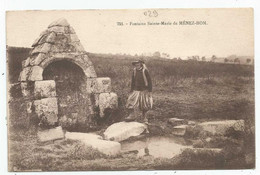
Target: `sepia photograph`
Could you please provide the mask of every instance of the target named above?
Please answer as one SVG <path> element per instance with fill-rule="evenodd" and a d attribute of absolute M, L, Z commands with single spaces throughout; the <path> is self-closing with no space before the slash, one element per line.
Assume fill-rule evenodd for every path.
<path fill-rule="evenodd" d="M 254 12 L 252 8 L 208 8 L 204 9 L 153 9 L 87 10 L 44 10 L 6 11 L 6 67 L 7 77 L 8 165 L 8 172 L 75 171 L 124 171 L 147 170 L 210 170 L 255 169 L 255 109 L 254 38 Z"/>

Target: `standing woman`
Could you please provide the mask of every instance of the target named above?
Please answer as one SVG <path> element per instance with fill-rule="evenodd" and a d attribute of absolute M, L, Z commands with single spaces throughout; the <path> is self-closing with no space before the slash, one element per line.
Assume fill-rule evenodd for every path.
<path fill-rule="evenodd" d="M 142 60 L 138 60 L 138 61 L 131 62 L 134 67 L 132 76 L 131 89 L 131 93 L 128 98 L 126 105 L 127 108 L 132 110 L 134 111 L 133 115 L 130 114 L 126 119 L 126 121 L 133 121 L 138 119 L 138 110 L 141 110 L 142 112 L 141 120 L 146 123 L 148 123 L 148 118 L 147 120 L 146 114 L 148 110 L 152 109 L 153 103 L 152 94 L 152 84 L 148 69 Z"/>

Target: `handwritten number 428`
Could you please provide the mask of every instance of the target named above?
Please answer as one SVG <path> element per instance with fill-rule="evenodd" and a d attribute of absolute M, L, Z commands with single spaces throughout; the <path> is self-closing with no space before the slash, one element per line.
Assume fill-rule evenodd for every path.
<path fill-rule="evenodd" d="M 152 17 L 157 17 L 158 15 L 157 11 L 155 10 L 150 11 L 152 10 L 147 10 L 149 11 L 145 11 L 144 14 L 145 16 Z"/>

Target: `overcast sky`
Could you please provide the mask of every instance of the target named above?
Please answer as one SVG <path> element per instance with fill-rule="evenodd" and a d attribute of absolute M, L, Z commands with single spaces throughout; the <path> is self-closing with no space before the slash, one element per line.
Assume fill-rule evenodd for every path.
<path fill-rule="evenodd" d="M 145 15 L 146 10 L 92 10 L 70 11 L 26 11 L 8 12 L 6 17 L 7 27 L 7 45 L 12 46 L 30 47 L 34 41 L 39 35 L 52 22 L 60 18 L 66 18 L 67 20 L 74 29 L 86 51 L 97 53 L 123 53 L 138 54 L 158 51 L 168 53 L 173 57 L 185 57 L 194 55 L 205 56 L 210 56 L 214 54 L 220 57 L 223 57 L 234 54 L 242 56 L 254 56 L 253 9 L 206 9 L 166 10 L 157 9 L 158 17 L 149 17 Z M 208 25 L 185 25 L 153 26 L 129 26 L 130 22 L 138 22 L 142 23 L 153 22 L 175 22 L 184 21 L 206 21 Z M 124 26 L 118 26 L 116 22 L 123 22 L 129 24 Z"/>

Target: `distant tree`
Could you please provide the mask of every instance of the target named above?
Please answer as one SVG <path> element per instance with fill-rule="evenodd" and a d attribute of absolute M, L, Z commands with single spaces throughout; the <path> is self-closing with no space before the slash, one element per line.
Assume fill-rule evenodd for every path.
<path fill-rule="evenodd" d="M 248 58 L 246 61 L 248 64 L 251 63 L 251 59 Z"/>
<path fill-rule="evenodd" d="M 181 57 L 178 57 L 178 60 L 182 60 Z"/>
<path fill-rule="evenodd" d="M 201 61 L 206 61 L 206 59 L 204 55 L 201 59 Z"/>
<path fill-rule="evenodd" d="M 155 51 L 157 52 L 154 52 L 153 56 L 156 57 L 161 57 L 161 55 L 159 51 Z"/>
<path fill-rule="evenodd" d="M 213 62 L 215 62 L 217 58 L 216 55 L 212 55 L 211 60 Z"/>
<path fill-rule="evenodd" d="M 229 60 L 230 59 L 226 58 L 224 60 L 225 63 L 229 62 Z"/>
<path fill-rule="evenodd" d="M 234 63 L 236 63 L 240 64 L 240 59 L 239 58 L 235 58 L 234 61 Z"/>

